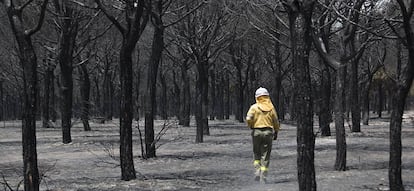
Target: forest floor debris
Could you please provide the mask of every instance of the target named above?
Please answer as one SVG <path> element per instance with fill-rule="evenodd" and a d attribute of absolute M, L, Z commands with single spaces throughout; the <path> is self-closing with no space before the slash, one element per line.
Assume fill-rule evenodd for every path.
<path fill-rule="evenodd" d="M 270 190 L 293 191 L 298 190 L 296 163 L 296 126 L 289 124 L 283 124 L 278 140 L 273 143 L 269 177 L 267 184 L 260 184 L 253 179 L 252 154 L 250 131 L 245 125 L 234 120 L 217 121 L 209 121 L 211 136 L 204 136 L 204 143 L 195 144 L 195 128 L 193 123 L 191 127 L 183 127 L 173 124 L 160 139 L 157 157 L 145 160 L 141 158 L 141 150 L 138 129 L 134 128 L 134 144 L 135 168 L 137 172 L 137 180 L 125 181 L 120 180 L 119 154 L 119 128 L 118 119 L 104 124 L 91 122 L 92 131 L 85 132 L 79 123 L 72 128 L 72 137 L 73 141 L 70 145 L 61 143 L 61 128 L 41 128 L 39 122 L 37 130 L 37 141 L 39 169 L 42 175 L 41 190 L 87 191 L 92 190 L 166 190 Z M 315 144 L 315 165 L 318 190 L 328 191 L 373 190 L 388 190 L 389 128 L 388 118 L 379 119 L 373 118 L 368 126 L 361 126 L 362 133 L 351 133 L 347 128 L 347 165 L 350 170 L 339 172 L 333 169 L 336 154 L 335 147 L 335 136 L 325 137 L 317 136 Z M 18 121 L 0 122 L 0 175 L 14 189 L 21 182 L 22 161 L 21 128 Z M 407 112 L 404 117 L 402 137 L 403 151 L 402 164 L 402 176 L 406 190 L 414 190 L 414 112 Z M 164 122 L 160 120 L 156 122 L 156 133 L 161 130 Z M 8 190 L 1 185 L 0 190 Z M 139 126 L 143 128 L 142 120 Z M 333 123 L 331 129 L 334 133 Z"/>

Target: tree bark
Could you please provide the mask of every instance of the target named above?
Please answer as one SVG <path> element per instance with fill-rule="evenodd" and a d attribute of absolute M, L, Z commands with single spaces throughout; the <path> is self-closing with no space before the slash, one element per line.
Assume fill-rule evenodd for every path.
<path fill-rule="evenodd" d="M 217 119 L 220 120 L 224 120 L 224 91 L 225 87 L 220 86 L 220 87 L 217 86 Z M 222 73 L 219 78 L 219 84 L 224 85 L 225 83 L 224 75 Z"/>
<path fill-rule="evenodd" d="M 378 118 L 382 118 L 382 113 L 384 106 L 384 97 L 383 92 L 382 81 L 380 80 L 378 80 L 378 84 L 377 88 L 378 94 L 377 110 Z"/>
<path fill-rule="evenodd" d="M 181 111 L 181 99 L 180 94 L 181 96 L 181 91 L 177 77 L 176 78 L 177 73 L 175 70 L 173 73 L 173 82 L 174 86 L 172 96 L 174 97 L 173 101 L 174 107 L 173 105 L 172 111 L 179 121 L 179 125 L 182 125 L 182 121 L 181 116 L 182 118 Z"/>
<path fill-rule="evenodd" d="M 90 80 L 88 71 L 86 63 L 85 63 L 80 66 L 80 73 L 81 75 L 80 84 L 81 104 L 81 118 L 84 128 L 85 131 L 91 131 L 91 128 L 89 124 L 89 116 L 90 100 L 89 102 L 90 94 Z"/>
<path fill-rule="evenodd" d="M 42 124 L 43 128 L 49 128 L 50 126 L 50 121 L 49 123 L 50 117 L 50 110 L 51 106 L 50 102 L 51 88 L 50 86 L 54 84 L 51 84 L 51 79 L 53 76 L 53 69 L 51 65 L 47 59 L 47 66 L 44 77 L 44 83 L 43 96 L 42 115 Z"/>
<path fill-rule="evenodd" d="M 50 100 L 50 110 L 51 120 L 52 122 L 56 122 L 57 118 L 56 102 L 56 98 L 55 85 L 55 76 L 52 71 L 51 77 L 50 90 L 51 95 Z"/>
<path fill-rule="evenodd" d="M 402 152 L 401 133 L 402 119 L 404 111 L 406 100 L 414 79 L 414 36 L 411 22 L 412 16 L 412 8 L 407 11 L 407 7 L 414 8 L 414 2 L 410 1 L 406 6 L 405 1 L 397 0 L 400 7 L 401 14 L 403 19 L 403 28 L 405 35 L 405 39 L 404 39 L 406 47 L 408 50 L 408 59 L 407 63 L 403 65 L 400 62 L 397 67 L 397 77 L 393 95 L 393 101 L 390 124 L 390 149 L 389 174 L 389 187 L 391 191 L 399 191 L 404 190 L 401 175 L 401 160 Z"/>
<path fill-rule="evenodd" d="M 358 59 L 353 59 L 351 62 L 351 75 L 350 80 L 351 86 L 350 84 L 351 93 L 350 91 L 351 97 L 351 102 L 350 100 L 351 108 L 352 123 L 352 127 L 351 131 L 354 132 L 361 132 L 361 128 L 360 124 L 361 120 L 361 112 L 359 94 L 358 65 Z M 353 52 L 355 52 L 355 47 L 352 43 Z"/>
<path fill-rule="evenodd" d="M 34 51 L 30 37 L 24 36 L 17 38 L 19 46 L 19 50 L 21 57 L 20 59 L 23 67 L 24 75 L 23 77 L 24 91 L 23 116 L 22 127 L 23 157 L 24 165 L 23 172 L 24 170 L 24 184 L 25 190 L 39 190 L 40 179 L 38 170 L 37 161 L 36 136 L 36 109 L 37 81 L 37 60 L 36 55 Z"/>
<path fill-rule="evenodd" d="M 225 94 L 226 92 L 225 97 L 226 97 L 225 102 L 225 119 L 227 119 L 227 121 L 230 117 L 230 101 L 231 103 L 230 96 L 230 77 L 229 77 L 230 75 L 228 71 L 226 71 L 225 76 L 225 87 L 226 89 Z"/>
<path fill-rule="evenodd" d="M 367 79 L 369 80 L 365 83 L 362 94 L 362 107 L 363 105 L 362 113 L 362 117 L 363 125 L 369 125 L 369 121 L 370 115 L 369 117 L 370 107 L 370 96 L 369 98 L 370 93 L 371 83 L 371 79 Z"/>
<path fill-rule="evenodd" d="M 284 1 L 284 6 L 288 13 L 289 19 L 290 33 L 292 52 L 292 62 L 294 70 L 294 87 L 296 96 L 294 98 L 296 103 L 297 129 L 297 162 L 298 176 L 299 190 L 316 190 L 314 159 L 315 136 L 313 132 L 313 106 L 311 93 L 311 82 L 309 68 L 309 53 L 312 43 L 310 34 L 312 13 L 313 11 L 314 1 L 299 2 Z"/>
<path fill-rule="evenodd" d="M 3 82 L 4 81 L 0 80 L 0 121 L 1 121 L 5 120 L 4 111 L 3 113 L 4 109 L 4 95 L 2 94 L 4 94 L 3 90 L 4 92 L 3 87 Z"/>
<path fill-rule="evenodd" d="M 141 78 L 141 70 L 142 69 L 138 68 L 136 74 L 135 91 L 136 95 L 135 96 L 135 120 L 138 121 L 139 121 L 140 117 L 141 104 L 140 103 L 140 96 Z M 137 62 L 139 62 L 139 54 L 138 52 L 138 57 Z"/>
<path fill-rule="evenodd" d="M 105 64 L 103 85 L 102 89 L 103 93 L 103 97 L 102 112 L 103 115 L 105 120 L 112 120 L 113 114 L 112 110 L 113 106 L 113 88 L 112 90 L 113 83 L 112 76 L 112 72 L 110 68 L 110 62 L 107 58 L 107 60 Z M 101 99 L 99 97 L 98 101 L 99 103 Z M 99 82 L 97 80 L 97 88 Z M 100 97 L 100 94 L 97 95 Z M 99 91 L 99 90 L 100 89 L 96 90 Z"/>
<path fill-rule="evenodd" d="M 73 54 L 78 31 L 78 21 L 75 15 L 75 11 L 69 3 L 68 1 L 64 1 L 61 5 L 55 1 L 56 8 L 60 13 L 62 17 L 61 21 L 62 29 L 60 34 L 58 60 L 60 65 L 61 71 L 61 90 L 62 102 L 61 107 L 63 143 L 68 143 L 72 142 L 71 133 L 71 126 L 73 94 L 73 79 L 72 75 L 73 67 Z"/>
<path fill-rule="evenodd" d="M 95 102 L 96 113 L 98 116 L 102 116 L 105 115 L 105 110 L 101 105 L 101 92 L 100 83 L 99 85 L 100 80 L 98 76 L 95 76 L 93 80 L 96 93 L 95 91 L 94 103 Z M 104 84 L 107 84 L 105 75 L 104 78 Z M 105 98 L 105 90 L 103 90 L 103 93 Z M 104 86 L 105 88 L 105 85 Z"/>
<path fill-rule="evenodd" d="M 24 25 L 22 10 L 17 10 L 13 2 L 5 0 L 0 2 L 5 5 L 4 6 L 15 38 L 18 46 L 18 53 L 23 72 L 23 92 L 22 132 L 23 162 L 23 175 L 24 179 L 23 181 L 25 190 L 34 191 L 38 191 L 39 189 L 40 180 L 37 161 L 36 122 L 37 88 L 37 58 L 35 50 L 33 46 L 31 36 L 38 31 L 43 23 L 46 7 L 48 2 L 47 0 L 43 1 L 40 11 L 40 16 L 35 28 L 27 29 Z"/>
<path fill-rule="evenodd" d="M 206 62 L 199 62 L 195 64 L 197 65 L 198 77 L 196 84 L 196 121 L 197 125 L 196 134 L 196 143 L 202 143 L 203 141 L 203 135 L 209 135 L 207 112 L 208 112 L 208 69 L 207 67 L 208 63 Z"/>
<path fill-rule="evenodd" d="M 132 84 L 132 53 L 135 46 L 135 43 L 130 44 L 124 37 L 122 44 L 122 47 L 120 53 L 120 80 L 121 84 L 120 99 L 120 157 L 121 173 L 122 179 L 127 181 L 136 178 L 136 174 L 134 166 L 132 147 L 133 149 L 132 140 L 132 121 L 133 117 L 132 106 L 133 105 L 132 94 L 133 85 Z"/>
<path fill-rule="evenodd" d="M 145 134 L 146 156 L 148 158 L 152 158 L 156 156 L 156 151 L 154 141 L 154 118 L 156 106 L 156 89 L 158 68 L 164 47 L 164 31 L 165 29 L 161 18 L 157 16 L 158 17 L 154 17 L 154 31 L 152 45 L 152 49 L 149 64 L 148 71 L 146 96 L 145 117 Z M 161 10 L 159 6 L 157 10 L 161 11 L 162 5 L 161 6 Z"/>
<path fill-rule="evenodd" d="M 389 172 L 389 180 L 390 190 L 397 191 L 404 190 L 401 174 L 402 172 L 401 168 L 402 160 L 401 162 L 402 153 L 401 130 L 402 122 L 402 118 L 404 111 L 406 97 L 408 93 L 407 88 L 398 88 L 395 92 L 394 90 L 393 98 L 395 102 L 392 112 L 391 116 L 390 127 L 390 149 Z"/>
<path fill-rule="evenodd" d="M 336 151 L 335 170 L 341 171 L 345 171 L 346 169 L 346 153 L 347 155 L 346 146 L 345 130 L 344 123 L 344 114 L 345 108 L 344 104 L 345 94 L 344 88 L 345 84 L 346 67 L 344 64 L 340 64 L 342 65 L 337 69 L 336 79 L 336 83 L 335 106 L 335 120 L 336 142 Z"/>
<path fill-rule="evenodd" d="M 188 127 L 190 126 L 190 103 L 191 99 L 190 86 L 190 80 L 187 71 L 187 62 L 181 64 L 181 72 L 182 86 L 183 92 L 182 90 L 181 113 L 181 122 L 180 122 L 183 126 Z"/>
<path fill-rule="evenodd" d="M 216 78 L 214 66 L 213 67 L 210 71 L 210 77 L 211 79 L 210 84 L 211 88 L 210 95 L 210 112 L 210 120 L 215 120 L 216 116 L 217 96 L 216 98 Z"/>
<path fill-rule="evenodd" d="M 321 87 L 320 93 L 321 97 L 319 119 L 319 124 L 322 136 L 331 136 L 330 123 L 332 119 L 331 118 L 331 106 L 330 102 L 331 98 L 331 77 L 329 69 L 326 65 L 323 68 L 321 82 Z"/>
<path fill-rule="evenodd" d="M 163 120 L 167 120 L 168 118 L 168 111 L 167 94 L 167 85 L 166 78 L 165 74 L 161 74 L 160 76 L 161 88 L 161 105 L 160 103 L 161 109 L 161 116 Z"/>

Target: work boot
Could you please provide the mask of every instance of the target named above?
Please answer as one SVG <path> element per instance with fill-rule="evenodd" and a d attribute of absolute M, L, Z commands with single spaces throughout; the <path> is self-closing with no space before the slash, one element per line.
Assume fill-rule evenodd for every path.
<path fill-rule="evenodd" d="M 255 160 L 254 162 L 255 174 L 254 172 L 255 177 L 255 181 L 259 181 L 260 179 L 261 173 L 260 160 Z"/>

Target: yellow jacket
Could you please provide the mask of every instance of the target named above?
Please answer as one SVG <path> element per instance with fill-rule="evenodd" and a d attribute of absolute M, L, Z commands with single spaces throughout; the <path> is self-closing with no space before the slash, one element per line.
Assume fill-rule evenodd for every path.
<path fill-rule="evenodd" d="M 278 120 L 276 111 L 271 101 L 269 96 L 261 96 L 256 98 L 256 103 L 251 106 L 247 114 L 246 119 L 249 128 L 262 128 L 269 127 L 273 128 L 276 132 L 279 131 L 280 126 Z"/>

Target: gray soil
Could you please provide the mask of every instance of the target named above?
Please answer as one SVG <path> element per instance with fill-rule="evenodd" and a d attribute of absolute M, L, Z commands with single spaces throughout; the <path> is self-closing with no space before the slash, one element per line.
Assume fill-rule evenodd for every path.
<path fill-rule="evenodd" d="M 61 128 L 41 128 L 39 123 L 37 130 L 37 143 L 39 170 L 42 175 L 41 190 L 62 190 L 66 191 L 77 190 L 172 190 L 270 190 L 293 191 L 298 190 L 296 163 L 296 126 L 287 124 L 283 124 L 278 140 L 273 142 L 268 184 L 261 184 L 253 180 L 252 153 L 250 130 L 244 125 L 233 120 L 217 121 L 209 121 L 211 136 L 204 136 L 204 143 L 195 144 L 195 128 L 193 123 L 191 127 L 181 127 L 174 121 L 168 121 L 168 129 L 158 143 L 157 158 L 145 160 L 141 158 L 141 149 L 138 129 L 134 127 L 134 160 L 137 173 L 137 179 L 129 181 L 120 181 L 119 152 L 119 128 L 118 119 L 104 124 L 91 123 L 92 131 L 84 132 L 81 123 L 75 121 L 72 130 L 73 144 L 61 144 Z M 347 124 L 347 171 L 335 171 L 333 167 L 335 160 L 335 137 L 333 123 L 331 127 L 333 135 L 329 137 L 317 137 L 315 144 L 315 165 L 317 185 L 317 189 L 325 191 L 378 190 L 388 190 L 389 130 L 389 124 L 388 119 L 372 119 L 369 126 L 362 126 L 362 133 L 350 133 Z M 20 122 L 0 122 L 0 176 L 4 176 L 0 182 L 9 184 L 15 191 L 22 178 L 22 164 L 21 127 Z M 402 137 L 403 148 L 402 167 L 402 176 L 406 190 L 414 190 L 414 112 L 407 112 L 404 118 Z M 165 122 L 156 120 L 156 133 L 160 131 Z M 8 190 L 1 184 L 0 190 Z M 139 123 L 143 131 L 143 121 Z"/>

